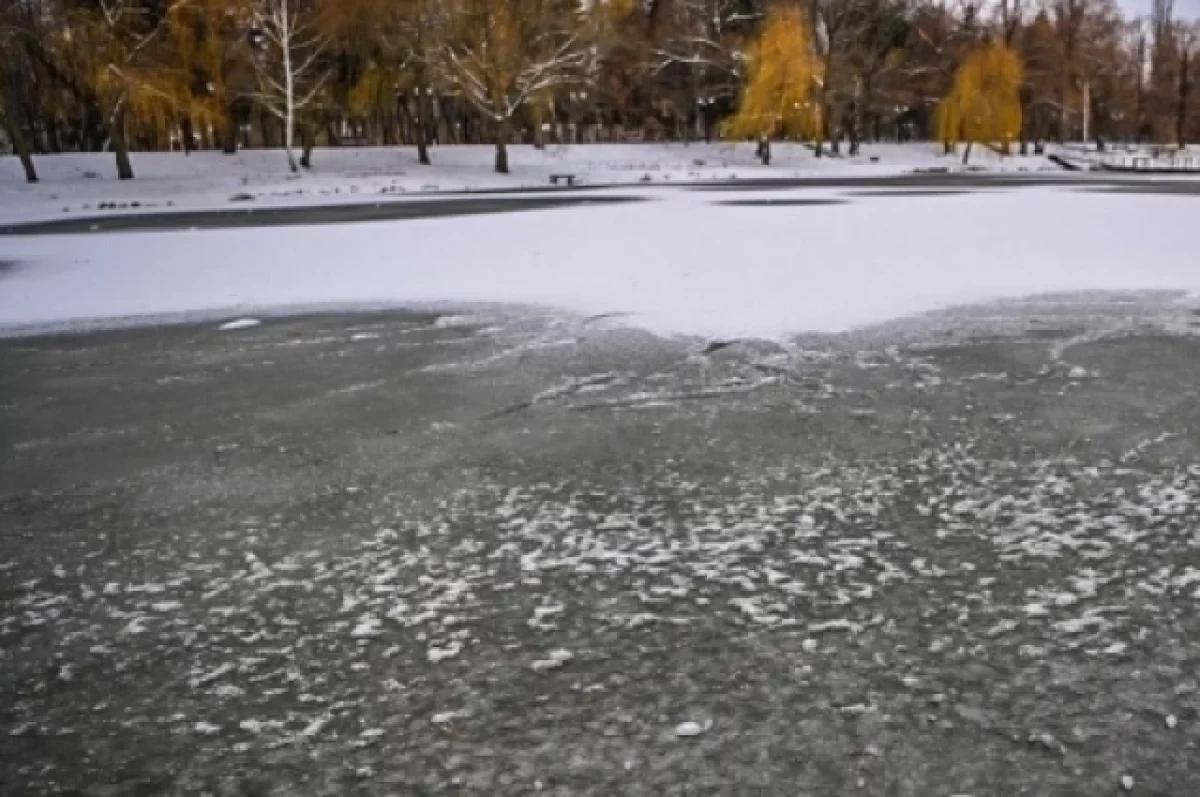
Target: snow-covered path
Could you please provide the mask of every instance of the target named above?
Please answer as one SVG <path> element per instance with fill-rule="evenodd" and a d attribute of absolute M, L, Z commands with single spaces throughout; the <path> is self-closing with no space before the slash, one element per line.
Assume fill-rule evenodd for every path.
<path fill-rule="evenodd" d="M 584 315 L 621 314 L 632 324 L 668 334 L 775 337 L 807 331 L 837 331 L 958 304 L 1048 292 L 1100 289 L 1200 289 L 1200 269 L 1196 266 L 1193 198 L 1037 187 L 943 195 L 896 196 L 896 192 L 829 190 L 750 192 L 677 191 L 647 194 L 645 202 L 482 217 L 267 229 L 14 238 L 0 239 L 0 261 L 15 263 L 0 278 L 0 328 L 68 324 L 88 319 L 282 310 L 299 307 L 393 306 L 449 302 L 536 305 Z"/>

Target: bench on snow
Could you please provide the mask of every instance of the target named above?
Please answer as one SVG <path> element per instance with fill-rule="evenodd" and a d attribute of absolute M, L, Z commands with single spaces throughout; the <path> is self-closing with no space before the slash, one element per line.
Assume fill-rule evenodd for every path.
<path fill-rule="evenodd" d="M 567 186 L 574 186 L 578 176 L 574 174 L 551 174 L 549 178 L 551 185 L 558 185 L 560 181 L 564 181 Z"/>

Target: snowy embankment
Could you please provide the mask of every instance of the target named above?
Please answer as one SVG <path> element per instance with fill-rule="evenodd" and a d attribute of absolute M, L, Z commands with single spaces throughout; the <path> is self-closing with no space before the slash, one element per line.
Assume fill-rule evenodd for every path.
<path fill-rule="evenodd" d="M 4 240 L 1 259 L 18 264 L 0 279 L 0 328 L 70 325 L 88 319 L 140 316 L 244 315 L 257 311 L 304 307 L 401 306 L 422 303 L 503 303 L 544 306 L 582 315 L 623 314 L 625 322 L 668 334 L 776 337 L 803 331 L 837 331 L 954 305 L 1048 292 L 1142 289 L 1200 290 L 1192 230 L 1194 204 L 1188 196 L 1141 196 L 1043 188 L 943 196 L 894 196 L 859 191 L 673 192 L 637 203 L 490 216 L 325 226 L 186 232 L 21 237 Z M 833 201 L 824 205 L 788 205 L 816 198 Z"/>
<path fill-rule="evenodd" d="M 118 182 L 111 153 L 37 157 L 40 184 L 25 185 L 16 158 L 0 157 L 0 222 L 60 217 L 65 213 L 88 215 L 179 208 L 221 208 L 366 201 L 389 197 L 453 191 L 498 190 L 548 186 L 551 174 L 574 174 L 583 185 L 634 184 L 671 184 L 701 180 L 894 173 L 933 168 L 961 169 L 959 158 L 942 156 L 940 149 L 928 143 L 866 146 L 860 158 L 816 158 L 806 146 L 781 144 L 773 147 L 773 166 L 761 167 L 750 144 L 630 144 L 551 146 L 542 151 L 525 145 L 511 148 L 511 175 L 497 175 L 492 169 L 494 150 L 487 146 L 440 147 L 432 149 L 433 166 L 419 166 L 413 148 L 337 148 L 316 150 L 313 170 L 291 176 L 280 150 L 247 150 L 230 157 L 216 152 L 178 153 L 134 153 L 133 162 L 137 180 Z M 972 157 L 973 165 L 989 170 L 1040 170 L 1050 163 L 1039 157 L 1002 159 L 985 149 Z"/>

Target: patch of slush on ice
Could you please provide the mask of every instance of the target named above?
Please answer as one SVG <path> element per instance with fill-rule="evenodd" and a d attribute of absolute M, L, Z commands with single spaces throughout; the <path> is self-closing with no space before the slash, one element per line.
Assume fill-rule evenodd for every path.
<path fill-rule="evenodd" d="M 486 323 L 486 319 L 475 315 L 444 315 L 438 317 L 432 325 L 438 328 L 456 328 L 478 326 Z"/>
<path fill-rule="evenodd" d="M 546 658 L 534 661 L 531 666 L 536 671 L 543 671 L 557 669 L 562 667 L 573 659 L 574 655 L 571 651 L 560 648 L 550 652 Z"/>

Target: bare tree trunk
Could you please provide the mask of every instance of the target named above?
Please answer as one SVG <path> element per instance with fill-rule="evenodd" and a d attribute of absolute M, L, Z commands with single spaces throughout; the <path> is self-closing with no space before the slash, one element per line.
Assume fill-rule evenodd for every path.
<path fill-rule="evenodd" d="M 222 153 L 229 155 L 237 154 L 238 148 L 238 125 L 236 115 L 232 106 L 226 108 L 225 119 L 225 123 L 222 132 Z"/>
<path fill-rule="evenodd" d="M 500 121 L 497 127 L 496 138 L 495 165 L 495 172 L 502 174 L 508 174 L 510 170 L 509 165 L 507 143 L 511 133 L 512 122 L 510 118 L 507 117 Z"/>
<path fill-rule="evenodd" d="M 89 101 L 85 104 L 83 126 L 80 132 L 80 149 L 92 152 L 100 152 L 104 151 L 105 130 L 103 110 L 94 102 Z"/>
<path fill-rule="evenodd" d="M 427 135 L 426 134 L 426 126 L 420 122 L 417 125 L 417 139 L 418 161 L 420 165 L 431 165 Z"/>
<path fill-rule="evenodd" d="M 770 137 L 764 136 L 759 139 L 757 147 L 756 154 L 760 159 L 763 166 L 769 166 L 771 158 Z"/>
<path fill-rule="evenodd" d="M 862 104 L 860 98 L 856 97 L 852 102 L 849 119 L 850 119 L 849 130 L 849 151 L 848 153 L 851 157 L 856 156 L 860 153 L 860 144 L 861 128 L 863 123 L 862 114 Z"/>
<path fill-rule="evenodd" d="M 1064 72 L 1060 88 L 1060 116 L 1057 134 L 1057 143 L 1061 145 L 1065 142 L 1068 137 L 1068 121 L 1069 79 Z"/>
<path fill-rule="evenodd" d="M 38 147 L 37 151 L 41 153 L 58 153 L 62 152 L 62 147 L 60 130 L 60 126 L 55 118 L 51 117 L 43 120 L 44 134 L 43 147 Z"/>
<path fill-rule="evenodd" d="M 118 180 L 130 180 L 135 178 L 131 163 L 125 129 L 125 121 L 124 98 L 111 116 L 110 125 L 110 139 L 116 162 Z"/>
<path fill-rule="evenodd" d="M 396 145 L 396 121 L 392 115 L 387 113 L 381 113 L 378 117 L 378 122 L 381 130 L 382 144 L 388 147 Z"/>
<path fill-rule="evenodd" d="M 418 82 L 418 93 L 416 103 L 416 113 L 415 128 L 418 158 L 418 162 L 422 165 L 431 165 L 429 150 L 430 133 L 432 126 L 432 109 L 428 94 L 428 89 L 423 85 L 424 80 Z"/>
<path fill-rule="evenodd" d="M 1028 87 L 1022 86 L 1019 90 L 1019 100 L 1021 115 L 1021 121 L 1019 133 L 1020 139 L 1020 144 L 1019 153 L 1022 157 L 1028 155 L 1030 116 L 1031 92 Z"/>
<path fill-rule="evenodd" d="M 296 121 L 295 116 L 295 89 L 291 58 L 291 43 L 290 32 L 281 36 L 285 45 L 280 48 L 283 61 L 285 110 L 284 117 L 284 144 L 290 172 L 295 173 L 299 171 L 293 153 Z M 287 7 L 285 2 L 283 9 L 283 16 L 287 19 Z"/>
<path fill-rule="evenodd" d="M 968 164 L 969 158 L 971 151 L 973 142 L 967 141 L 963 156 L 962 162 L 964 166 Z"/>
<path fill-rule="evenodd" d="M 38 183 L 38 178 L 33 160 L 28 138 L 18 121 L 11 121 L 3 126 L 4 131 L 8 134 L 21 164 L 24 174 L 27 183 Z"/>
<path fill-rule="evenodd" d="M 291 123 L 284 122 L 284 143 L 289 171 L 292 173 L 299 173 L 299 167 L 294 156 L 293 145 L 294 130 Z"/>
<path fill-rule="evenodd" d="M 15 65 L 11 72 L 6 106 L 0 114 L 0 128 L 6 132 L 20 161 L 27 183 L 38 183 L 38 178 L 32 157 L 30 142 L 19 116 L 21 93 L 19 65 Z"/>
<path fill-rule="evenodd" d="M 190 155 L 193 148 L 194 140 L 194 128 L 193 123 L 190 117 L 186 116 L 182 119 L 181 125 L 182 147 L 185 155 Z"/>
<path fill-rule="evenodd" d="M 260 146 L 264 149 L 270 149 L 274 148 L 279 140 L 276 136 L 278 119 L 275 116 L 271 115 L 265 106 L 259 106 L 258 123 Z"/>
<path fill-rule="evenodd" d="M 312 153 L 315 146 L 315 133 L 312 123 L 305 122 L 300 125 L 300 132 L 302 151 L 300 163 L 301 168 L 306 169 L 311 169 L 312 165 Z"/>
<path fill-rule="evenodd" d="M 544 120 L 543 113 L 540 106 L 535 105 L 532 112 L 533 134 L 533 145 L 535 149 L 542 150 L 546 149 L 546 134 L 543 128 Z"/>
<path fill-rule="evenodd" d="M 1181 148 L 1187 147 L 1186 128 L 1188 103 L 1191 87 L 1191 48 L 1185 43 L 1180 46 L 1179 63 L 1179 74 L 1175 123 L 1177 144 Z"/>

